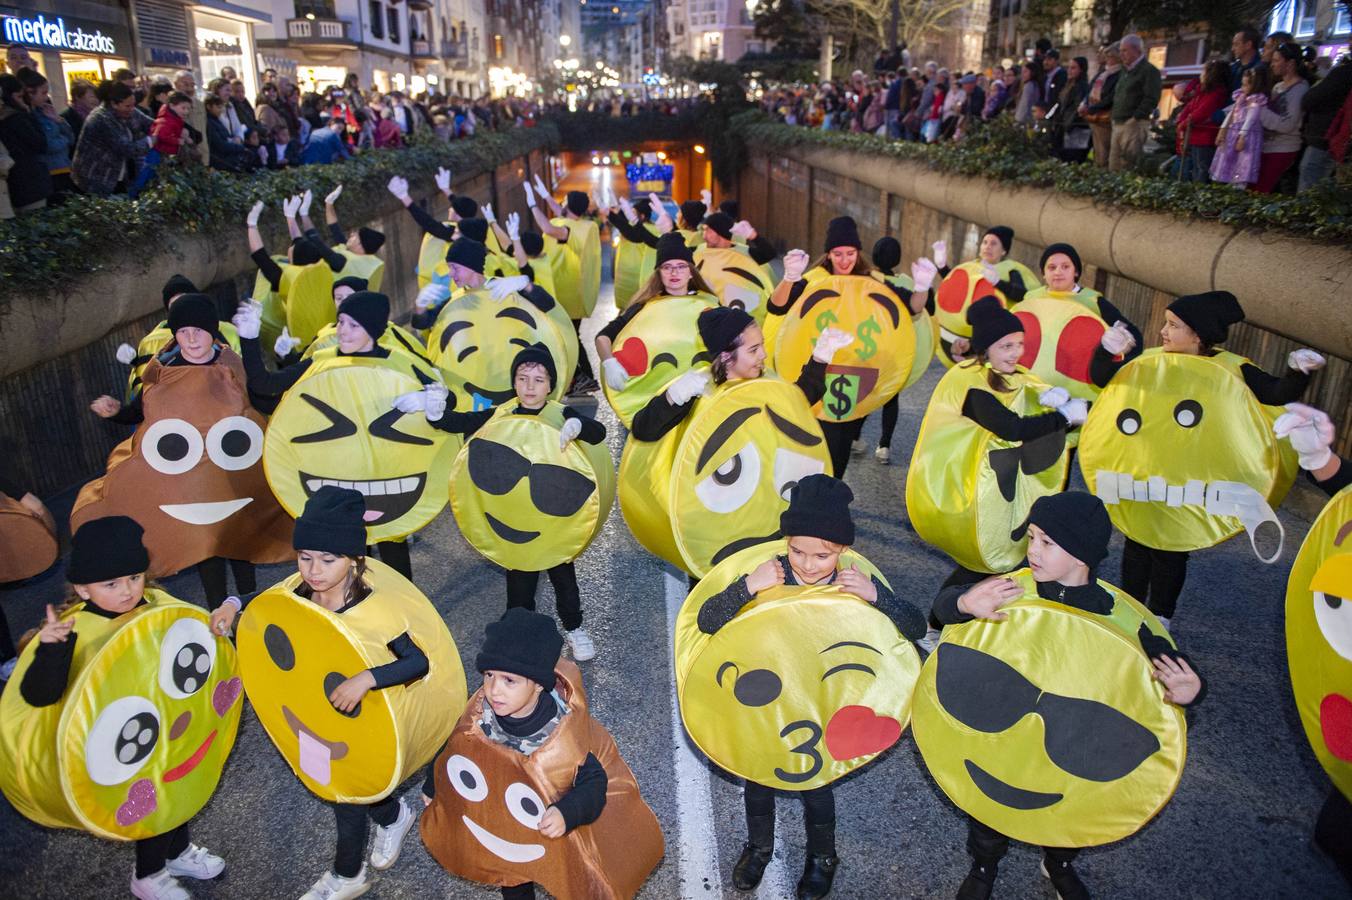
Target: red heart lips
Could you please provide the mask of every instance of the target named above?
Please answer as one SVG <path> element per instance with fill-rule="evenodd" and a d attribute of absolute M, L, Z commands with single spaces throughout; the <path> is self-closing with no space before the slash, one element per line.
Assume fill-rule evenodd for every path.
<path fill-rule="evenodd" d="M 888 748 L 900 738 L 902 730 L 901 723 L 892 718 L 875 714 L 873 710 L 864 706 L 853 705 L 843 707 L 833 714 L 825 730 L 825 740 L 828 751 L 835 760 L 842 761 L 878 753 Z"/>
<path fill-rule="evenodd" d="M 648 351 L 646 346 L 642 340 L 636 337 L 630 337 L 624 341 L 620 348 L 614 351 L 613 355 L 631 376 L 638 376 L 647 371 L 649 362 Z"/>
<path fill-rule="evenodd" d="M 1324 697 L 1320 704 L 1320 725 L 1326 747 L 1336 758 L 1346 761 L 1352 761 L 1352 700 L 1339 694 L 1329 694 Z"/>

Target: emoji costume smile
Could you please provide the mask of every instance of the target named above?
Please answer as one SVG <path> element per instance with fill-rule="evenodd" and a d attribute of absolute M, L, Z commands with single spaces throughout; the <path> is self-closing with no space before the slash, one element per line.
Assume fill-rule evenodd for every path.
<path fill-rule="evenodd" d="M 513 863 L 528 863 L 539 859 L 545 855 L 545 848 L 539 844 L 520 844 L 507 841 L 482 828 L 466 815 L 462 815 L 461 819 L 470 832 L 483 847 L 503 860 Z"/>
<path fill-rule="evenodd" d="M 398 519 L 414 508 L 422 497 L 427 478 L 426 473 L 395 478 L 354 481 L 319 478 L 299 471 L 298 476 L 307 496 L 311 496 L 323 486 L 329 485 L 358 491 L 364 496 L 366 505 L 365 522 L 372 523 Z"/>

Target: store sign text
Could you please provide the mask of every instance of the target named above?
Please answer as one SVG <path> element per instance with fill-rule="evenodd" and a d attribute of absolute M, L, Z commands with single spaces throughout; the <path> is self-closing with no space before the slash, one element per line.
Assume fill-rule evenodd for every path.
<path fill-rule="evenodd" d="M 93 53 L 106 56 L 119 55 L 114 38 L 98 30 L 91 33 L 78 26 L 68 30 L 63 17 L 49 20 L 42 14 L 33 19 L 24 19 L 14 16 L 5 16 L 3 24 L 4 39 L 7 43 L 33 45 L 54 49 Z"/>

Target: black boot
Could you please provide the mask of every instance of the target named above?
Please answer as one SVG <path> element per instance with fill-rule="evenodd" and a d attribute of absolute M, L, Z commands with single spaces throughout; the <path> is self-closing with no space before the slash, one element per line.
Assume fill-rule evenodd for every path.
<path fill-rule="evenodd" d="M 807 826 L 807 853 L 803 874 L 797 885 L 796 900 L 819 900 L 829 895 L 839 862 L 835 852 L 835 826 L 834 822 L 827 824 L 816 824 Z"/>
<path fill-rule="evenodd" d="M 752 891 L 761 883 L 764 871 L 771 859 L 773 851 L 775 818 L 772 814 L 767 816 L 747 816 L 748 837 L 741 854 L 733 869 L 732 884 L 738 891 Z"/>
<path fill-rule="evenodd" d="M 998 869 L 997 864 L 993 862 L 985 863 L 974 861 L 971 870 L 960 886 L 957 893 L 957 900 L 988 900 L 991 896 Z"/>
<path fill-rule="evenodd" d="M 1044 856 L 1043 865 L 1043 872 L 1050 880 L 1060 900 L 1091 900 L 1091 895 L 1069 861 L 1056 862 L 1049 858 Z"/>

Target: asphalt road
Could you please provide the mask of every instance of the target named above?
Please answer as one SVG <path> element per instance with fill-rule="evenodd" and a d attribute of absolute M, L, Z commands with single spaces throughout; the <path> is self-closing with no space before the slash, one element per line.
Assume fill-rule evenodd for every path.
<path fill-rule="evenodd" d="M 1279 514 L 1288 532 L 1288 557 L 1275 567 L 1258 563 L 1243 538 L 1195 555 L 1174 627 L 1177 638 L 1210 680 L 1210 695 L 1190 720 L 1187 768 L 1174 799 L 1146 828 L 1128 840 L 1082 853 L 1077 867 L 1096 896 L 1118 898 L 1342 897 L 1347 886 L 1309 843 L 1312 824 L 1329 784 L 1305 742 L 1291 699 L 1283 646 L 1282 609 L 1288 563 L 1309 525 L 1288 503 Z M 665 831 L 668 855 L 642 890 L 646 898 L 734 897 L 728 879 L 743 839 L 740 786 L 708 765 L 686 742 L 673 712 L 669 622 L 684 593 L 684 579 L 638 547 L 615 508 L 603 532 L 577 563 L 587 625 L 597 640 L 599 656 L 583 666 L 592 711 L 611 731 Z M 186 884 L 205 899 L 299 897 L 332 861 L 333 816 L 292 774 L 248 710 L 217 794 L 192 823 L 194 839 L 226 857 L 229 871 L 217 882 Z M 964 820 L 930 778 L 908 732 L 892 751 L 837 785 L 840 869 L 833 897 L 856 898 L 952 896 L 968 869 Z M 880 567 L 900 594 L 924 609 L 951 566 L 945 556 L 921 543 L 906 523 L 903 502 L 906 466 L 928 398 L 942 371 L 936 363 L 926 378 L 903 395 L 891 466 L 879 465 L 870 454 L 879 432 L 876 417 L 864 431 L 869 453 L 852 461 L 846 478 L 856 493 L 857 548 Z M 0 802 L 0 896 L 94 898 L 126 896 L 132 849 L 78 832 L 39 828 Z M 505 596 L 502 574 L 465 544 L 448 509 L 418 536 L 412 553 L 415 580 L 446 618 L 469 672 L 486 624 L 501 615 Z M 426 853 L 414 829 L 396 866 L 377 876 L 370 897 L 488 898 L 497 891 L 449 877 Z M 791 897 L 804 855 L 800 803 L 785 795 L 778 804 L 779 834 L 775 860 L 757 896 Z M 996 897 L 1053 897 L 1034 849 L 1016 844 L 1001 870 Z M 64 589 L 59 571 L 0 596 L 16 634 L 39 620 L 43 603 L 59 601 Z M 164 581 L 174 595 L 202 603 L 200 583 L 192 571 Z M 599 411 L 617 461 L 624 432 L 603 402 Z M 607 283 L 601 305 L 583 332 L 586 339 L 614 313 Z M 262 567 L 258 582 L 269 585 L 293 571 L 287 566 Z M 1115 577 L 1122 544 L 1118 536 L 1104 571 Z M 542 578 L 540 608 L 552 612 L 551 588 Z M 416 800 L 419 780 L 411 779 L 401 790 Z"/>

